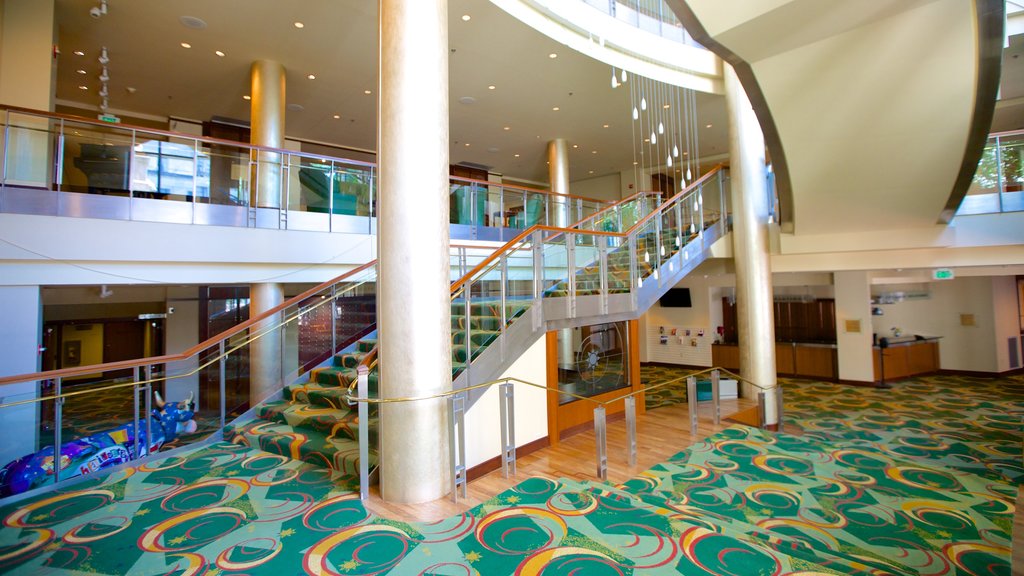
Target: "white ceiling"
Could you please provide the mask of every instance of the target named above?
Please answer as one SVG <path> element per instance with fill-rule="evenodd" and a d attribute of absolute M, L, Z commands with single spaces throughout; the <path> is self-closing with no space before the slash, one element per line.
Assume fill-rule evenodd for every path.
<path fill-rule="evenodd" d="M 287 68 L 287 101 L 304 109 L 286 113 L 287 136 L 373 150 L 376 136 L 377 4 L 366 0 L 309 0 L 286 2 L 266 0 L 108 0 L 109 14 L 97 20 L 88 15 L 99 0 L 57 0 L 60 53 L 58 64 L 57 99 L 99 108 L 99 47 L 109 47 L 110 107 L 118 111 L 201 120 L 216 116 L 248 120 L 250 104 L 241 97 L 249 92 L 249 64 L 256 59 L 277 59 Z M 507 176 L 546 183 L 545 142 L 560 136 L 570 141 L 572 181 L 633 168 L 633 131 L 629 90 L 610 88 L 611 67 L 579 54 L 538 33 L 483 0 L 449 0 L 451 163 L 479 163 Z M 698 104 L 701 156 L 714 156 L 727 151 L 723 98 L 699 93 Z M 206 29 L 190 29 L 180 22 L 182 15 L 205 20 Z M 459 103 L 464 96 L 475 100 L 474 104 Z M 301 30 L 292 25 L 295 20 L 306 24 Z"/>

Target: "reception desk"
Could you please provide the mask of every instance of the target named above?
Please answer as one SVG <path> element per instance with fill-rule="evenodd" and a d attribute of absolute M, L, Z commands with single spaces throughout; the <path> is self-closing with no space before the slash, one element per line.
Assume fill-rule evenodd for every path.
<path fill-rule="evenodd" d="M 873 347 L 874 369 L 875 381 L 889 381 L 924 374 L 937 372 L 940 367 L 939 345 L 937 337 L 912 337 L 889 339 L 887 348 L 882 348 L 877 345 Z M 884 365 L 884 375 L 882 369 Z"/>
<path fill-rule="evenodd" d="M 837 348 L 835 344 L 822 343 L 776 342 L 776 372 L 781 375 L 832 380 L 837 379 Z M 732 370 L 739 370 L 739 347 L 734 344 L 713 344 L 712 349 L 712 365 Z"/>

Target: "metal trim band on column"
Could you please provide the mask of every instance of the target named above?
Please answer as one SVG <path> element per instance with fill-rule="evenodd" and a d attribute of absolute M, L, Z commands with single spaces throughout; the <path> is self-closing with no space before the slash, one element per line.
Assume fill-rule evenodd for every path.
<path fill-rule="evenodd" d="M 720 424 L 721 413 L 720 398 L 720 372 L 714 369 L 711 373 L 712 403 L 713 405 L 713 422 L 716 426 Z"/>
<path fill-rule="evenodd" d="M 637 460 L 636 416 L 636 397 L 631 395 L 625 399 L 625 411 L 627 435 L 628 464 L 635 467 Z"/>
<path fill-rule="evenodd" d="M 766 404 L 766 394 L 763 390 L 757 393 L 758 403 L 758 412 L 759 428 L 766 429 L 767 425 Z"/>
<path fill-rule="evenodd" d="M 697 404 L 697 385 L 695 376 L 689 376 L 687 380 L 688 416 L 689 414 L 691 434 L 696 434 L 698 425 Z"/>
<path fill-rule="evenodd" d="M 516 450 L 514 412 L 514 386 L 510 381 L 499 385 L 499 400 L 501 435 L 502 452 L 501 457 L 503 476 L 507 478 L 516 474 Z"/>
<path fill-rule="evenodd" d="M 357 413 L 358 419 L 360 499 L 364 500 L 368 498 L 369 490 L 369 408 L 367 402 L 358 402 Z M 360 398 L 368 398 L 368 381 L 369 367 L 360 364 L 357 368 L 357 392 Z"/>
<path fill-rule="evenodd" d="M 448 397 L 449 416 L 448 420 L 449 436 L 449 450 L 451 475 L 451 500 L 457 503 L 460 493 L 462 498 L 467 498 L 467 483 L 465 459 L 465 453 L 466 449 L 464 416 L 465 412 L 465 393 L 460 393 Z"/>
<path fill-rule="evenodd" d="M 601 480 L 607 480 L 607 468 L 608 464 L 607 453 L 606 424 L 606 412 L 604 406 L 599 406 L 594 409 L 594 422 L 596 453 L 597 475 Z"/>

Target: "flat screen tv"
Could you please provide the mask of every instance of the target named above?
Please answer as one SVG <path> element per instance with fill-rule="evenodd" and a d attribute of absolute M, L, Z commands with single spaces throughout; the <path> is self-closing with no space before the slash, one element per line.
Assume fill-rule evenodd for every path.
<path fill-rule="evenodd" d="M 675 288 L 668 290 L 659 300 L 660 307 L 670 307 L 689 308 L 692 306 L 691 301 L 691 297 L 689 288 Z"/>

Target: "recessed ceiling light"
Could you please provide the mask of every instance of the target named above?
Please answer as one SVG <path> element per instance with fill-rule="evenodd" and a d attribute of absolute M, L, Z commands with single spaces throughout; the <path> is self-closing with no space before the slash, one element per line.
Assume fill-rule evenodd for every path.
<path fill-rule="evenodd" d="M 520 153 L 519 155 L 518 153 L 513 156 L 517 158 L 520 157 Z"/>
<path fill-rule="evenodd" d="M 469 147 L 470 145 L 470 143 L 465 143 L 464 145 L 465 147 Z"/>
<path fill-rule="evenodd" d="M 340 115 L 336 114 L 332 116 L 334 117 L 332 118 L 336 119 L 340 119 L 341 117 Z"/>
<path fill-rule="evenodd" d="M 670 108 L 670 104 L 664 104 L 663 107 L 663 109 L 668 109 Z"/>
<path fill-rule="evenodd" d="M 592 174 L 595 172 L 592 170 L 591 170 L 587 173 Z"/>
<path fill-rule="evenodd" d="M 84 52 L 80 50 L 77 50 L 73 52 L 73 53 L 78 56 L 84 56 L 85 54 Z"/>
<path fill-rule="evenodd" d="M 370 90 L 364 90 L 364 94 L 368 95 L 372 94 L 372 91 Z"/>
<path fill-rule="evenodd" d="M 247 95 L 243 95 L 242 99 L 249 101 L 247 100 L 251 100 L 251 96 Z"/>
<path fill-rule="evenodd" d="M 707 123 L 706 128 L 712 128 L 712 124 L 708 124 Z"/>
<path fill-rule="evenodd" d="M 87 74 L 87 71 L 83 69 L 80 69 L 76 71 L 79 74 L 83 74 L 81 75 Z"/>
<path fill-rule="evenodd" d="M 510 131 L 510 126 L 504 126 L 503 129 L 505 131 Z"/>
<path fill-rule="evenodd" d="M 187 49 L 192 47 L 191 44 L 187 43 L 188 42 L 184 42 L 180 43 L 180 46 Z"/>
<path fill-rule="evenodd" d="M 316 78 L 317 77 L 313 74 L 308 74 L 307 77 L 310 80 L 315 80 Z"/>
<path fill-rule="evenodd" d="M 683 154 L 685 156 L 689 155 L 688 154 L 688 152 L 684 151 Z"/>
<path fill-rule="evenodd" d="M 650 141 L 649 137 L 648 139 L 647 137 L 644 141 L 645 143 L 649 143 Z"/>
<path fill-rule="evenodd" d="M 597 154 L 598 152 L 597 150 L 593 150 L 592 153 L 593 154 Z"/>
<path fill-rule="evenodd" d="M 574 144 L 573 146 L 574 150 L 576 148 L 578 148 L 578 144 Z"/>
<path fill-rule="evenodd" d="M 215 53 L 218 57 L 224 57 L 225 55 L 224 51 L 216 50 Z"/>
<path fill-rule="evenodd" d="M 558 57 L 557 53 L 551 53 L 547 56 L 551 59 L 554 59 Z"/>
<path fill-rule="evenodd" d="M 84 90 L 88 90 L 88 86 L 84 85 L 80 85 L 79 88 L 79 89 Z"/>
<path fill-rule="evenodd" d="M 496 86 L 494 85 L 489 85 L 488 88 L 490 90 L 495 90 L 496 88 Z"/>
<path fill-rule="evenodd" d="M 638 165 L 638 163 L 639 162 L 635 161 L 634 160 L 633 165 Z"/>
<path fill-rule="evenodd" d="M 554 111 L 558 111 L 561 109 L 557 106 L 556 106 L 551 109 Z"/>
<path fill-rule="evenodd" d="M 462 21 L 463 21 L 467 22 L 471 20 L 471 16 L 469 14 L 465 14 L 461 16 Z"/>
<path fill-rule="evenodd" d="M 603 128 L 609 128 L 610 126 L 609 124 L 605 124 L 604 123 Z"/>
<path fill-rule="evenodd" d="M 304 28 L 304 23 L 300 21 L 296 21 L 292 23 L 294 27 L 300 29 Z"/>

